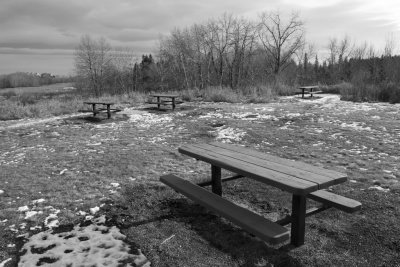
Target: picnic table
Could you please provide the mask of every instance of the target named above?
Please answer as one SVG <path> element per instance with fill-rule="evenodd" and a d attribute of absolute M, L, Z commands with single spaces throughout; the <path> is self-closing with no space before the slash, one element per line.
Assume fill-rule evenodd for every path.
<path fill-rule="evenodd" d="M 107 118 L 110 119 L 111 117 L 111 112 L 116 112 L 121 111 L 120 109 L 112 108 L 110 107 L 115 104 L 114 103 L 106 102 L 84 102 L 84 104 L 87 104 L 92 106 L 92 109 L 90 110 L 79 110 L 82 112 L 92 112 L 94 117 L 99 113 L 103 111 L 106 112 L 107 112 Z M 102 108 L 96 108 L 96 105 L 102 105 Z"/>
<path fill-rule="evenodd" d="M 317 90 L 319 87 L 320 86 L 301 86 L 303 87 L 299 87 L 299 93 L 303 94 L 302 95 L 302 98 L 304 98 L 304 94 L 306 93 L 310 94 L 310 97 L 313 97 L 313 94 L 320 93 L 323 91 Z"/>
<path fill-rule="evenodd" d="M 156 98 L 156 102 L 150 101 L 149 100 L 149 104 L 157 104 L 158 109 L 160 109 L 160 106 L 163 105 L 171 105 L 173 110 L 175 109 L 176 105 L 182 103 L 182 101 L 178 101 L 175 99 L 179 97 L 179 95 L 173 94 L 151 94 L 150 97 Z M 166 98 L 167 100 L 164 99 Z"/>
<path fill-rule="evenodd" d="M 215 142 L 208 144 L 201 144 L 185 145 L 177 149 L 180 153 L 211 164 L 211 180 L 196 185 L 173 174 L 164 175 L 160 177 L 161 181 L 187 197 L 228 219 L 265 241 L 274 244 L 280 243 L 290 239 L 292 245 L 297 246 L 304 244 L 305 228 L 305 218 L 309 216 L 333 207 L 349 213 L 359 210 L 362 204 L 357 201 L 334 194 L 322 189 L 345 182 L 347 178 L 346 174 L 300 162 L 274 156 L 243 147 Z M 291 215 L 274 222 L 222 198 L 222 183 L 245 177 L 249 178 L 283 190 L 292 194 L 292 206 Z M 306 209 L 306 198 L 320 202 L 323 206 Z M 221 178 L 221 168 L 228 170 L 236 174 L 231 177 Z M 212 185 L 212 193 L 202 187 L 207 185 Z M 291 223 L 291 232 L 285 227 L 283 226 Z"/>

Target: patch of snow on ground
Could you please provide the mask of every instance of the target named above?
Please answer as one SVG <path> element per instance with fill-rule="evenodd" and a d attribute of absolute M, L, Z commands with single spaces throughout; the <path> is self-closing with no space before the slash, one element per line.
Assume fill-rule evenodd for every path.
<path fill-rule="evenodd" d="M 217 135 L 216 140 L 219 140 L 223 142 L 230 143 L 233 141 L 237 142 L 242 140 L 242 139 L 246 134 L 247 133 L 239 129 L 234 129 L 230 127 L 227 128 L 218 129 L 217 131 Z"/>
<path fill-rule="evenodd" d="M 0 267 L 4 267 L 6 263 L 12 260 L 12 258 L 9 258 L 0 263 Z"/>
<path fill-rule="evenodd" d="M 41 198 L 42 199 L 37 199 L 32 201 L 33 204 L 37 204 L 40 203 L 45 202 L 45 199 Z"/>
<path fill-rule="evenodd" d="M 376 186 L 372 186 L 367 189 L 372 190 L 377 190 L 382 192 L 386 192 L 385 193 L 390 191 L 390 189 L 386 189 L 381 187 L 382 186 L 374 185 Z"/>
<path fill-rule="evenodd" d="M 18 211 L 23 212 L 28 211 L 29 210 L 28 206 L 21 206 L 23 207 L 19 207 L 18 210 Z"/>
<path fill-rule="evenodd" d="M 137 112 L 135 113 L 129 114 L 130 120 L 129 118 L 129 122 L 134 123 L 136 126 L 144 128 L 148 128 L 156 124 L 168 123 L 172 121 L 172 117 L 168 115 L 164 115 L 153 114 L 145 112 Z"/>
<path fill-rule="evenodd" d="M 105 217 L 100 217 L 87 226 L 82 226 L 76 225 L 71 231 L 58 233 L 54 233 L 51 229 L 34 235 L 29 238 L 22 248 L 22 251 L 27 251 L 20 258 L 19 267 L 38 266 L 44 262 L 44 259 L 50 259 L 54 260 L 51 266 L 108 266 L 112 267 L 121 266 L 133 266 L 150 267 L 150 263 L 144 255 L 138 249 L 138 255 L 129 254 L 130 246 L 124 242 L 125 235 L 121 234 L 119 229 L 116 226 L 108 227 L 104 225 Z M 38 250 L 45 251 L 42 253 L 37 253 Z"/>
<path fill-rule="evenodd" d="M 101 209 L 97 206 L 93 208 L 90 208 L 90 210 L 91 214 L 95 214 L 96 213 Z"/>
<path fill-rule="evenodd" d="M 341 123 L 341 125 L 340 126 L 344 128 L 351 128 L 358 131 L 369 131 L 373 130 L 369 127 L 364 127 L 363 128 L 362 123 L 358 122 L 354 122 L 350 124 L 348 123 Z"/>

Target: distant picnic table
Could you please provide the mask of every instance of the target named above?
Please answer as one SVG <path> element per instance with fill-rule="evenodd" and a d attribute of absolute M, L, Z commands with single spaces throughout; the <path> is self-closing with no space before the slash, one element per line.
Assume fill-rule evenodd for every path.
<path fill-rule="evenodd" d="M 92 109 L 90 110 L 79 110 L 82 112 L 89 112 L 93 113 L 94 118 L 96 115 L 97 114 L 101 112 L 106 112 L 107 114 L 107 118 L 110 119 L 111 117 L 111 112 L 117 112 L 121 111 L 120 109 L 112 108 L 110 107 L 115 104 L 114 103 L 106 102 L 84 102 L 84 104 L 86 104 L 91 105 Z M 96 108 L 96 105 L 102 105 L 102 107 L 100 108 Z"/>
<path fill-rule="evenodd" d="M 180 96 L 176 94 L 151 94 L 150 97 L 156 98 L 156 102 L 155 102 L 151 100 L 147 103 L 152 104 L 157 104 L 158 109 L 160 109 L 160 106 L 163 105 L 171 105 L 173 110 L 174 110 L 177 104 L 180 104 L 184 102 L 180 101 L 175 100 Z M 165 100 L 166 99 L 168 100 Z"/>
<path fill-rule="evenodd" d="M 305 93 L 310 94 L 310 97 L 313 97 L 313 94 L 320 93 L 323 91 L 318 90 L 319 86 L 302 86 L 298 88 L 300 90 L 297 92 L 302 94 L 302 98 L 304 98 Z"/>
<path fill-rule="evenodd" d="M 195 184 L 172 174 L 165 175 L 159 178 L 164 183 L 196 202 L 230 220 L 249 232 L 270 243 L 277 244 L 288 240 L 290 235 L 291 244 L 297 247 L 304 244 L 305 230 L 305 218 L 309 216 L 333 207 L 349 213 L 359 210 L 362 204 L 357 201 L 322 190 L 331 186 L 345 182 L 347 178 L 346 174 L 326 169 L 301 162 L 285 159 L 238 146 L 215 142 L 208 144 L 202 144 L 184 145 L 178 149 L 180 153 L 211 164 L 211 181 Z M 292 194 L 292 214 L 274 222 L 267 219 L 222 197 L 222 183 L 244 177 L 249 178 L 275 187 Z M 324 205 L 306 210 L 306 198 L 312 199 Z M 233 177 L 221 178 L 221 168 L 236 173 Z M 208 185 L 212 185 L 212 192 L 201 188 Z M 291 223 L 291 232 L 283 226 Z"/>

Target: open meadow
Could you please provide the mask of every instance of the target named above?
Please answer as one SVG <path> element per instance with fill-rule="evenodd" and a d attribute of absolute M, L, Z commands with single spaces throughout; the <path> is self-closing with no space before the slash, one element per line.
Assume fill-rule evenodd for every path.
<path fill-rule="evenodd" d="M 55 117 L 0 121 L 0 266 L 30 266 L 27 262 L 39 262 L 39 266 L 60 266 L 60 262 L 79 258 L 78 252 L 71 253 L 74 247 L 86 246 L 81 252 L 89 251 L 99 231 L 108 238 L 109 243 L 100 246 L 110 254 L 124 251 L 120 259 L 128 266 L 400 266 L 400 151 L 400 104 L 347 102 L 332 94 L 320 94 L 315 97 L 302 99 L 298 96 L 281 97 L 269 103 L 247 104 L 240 103 L 184 102 L 175 110 L 160 111 L 142 103 L 127 106 L 110 119 L 93 119 L 90 114 L 77 113 L 65 114 Z M 332 209 L 307 218 L 305 244 L 297 249 L 287 245 L 271 246 L 248 234 L 228 221 L 211 213 L 158 181 L 161 175 L 172 173 L 194 182 L 206 179 L 210 171 L 209 165 L 180 154 L 177 149 L 184 144 L 202 143 L 214 141 L 236 144 L 281 157 L 300 161 L 348 174 L 348 181 L 331 188 L 333 192 L 362 202 L 361 211 L 351 214 Z M 223 184 L 224 196 L 234 202 L 268 218 L 276 219 L 288 214 L 291 203 L 290 195 L 284 192 L 249 179 L 240 179 Z M 45 242 L 58 240 L 57 233 L 70 233 L 70 239 L 77 242 L 61 246 Z M 58 247 L 52 257 L 40 257 Z M 85 238 L 72 238 L 82 234 Z"/>

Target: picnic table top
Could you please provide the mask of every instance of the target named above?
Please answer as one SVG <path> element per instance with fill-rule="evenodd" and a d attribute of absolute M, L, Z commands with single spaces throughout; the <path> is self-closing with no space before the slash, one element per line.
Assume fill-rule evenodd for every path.
<path fill-rule="evenodd" d="M 314 89 L 320 87 L 316 85 L 314 86 L 302 86 L 298 88 L 300 89 Z"/>
<path fill-rule="evenodd" d="M 152 94 L 149 96 L 156 97 L 166 97 L 175 98 L 180 96 L 176 94 Z"/>
<path fill-rule="evenodd" d="M 86 104 L 99 104 L 108 105 L 112 105 L 115 103 L 107 102 L 83 102 Z"/>
<path fill-rule="evenodd" d="M 304 195 L 337 184 L 347 181 L 347 175 L 342 173 L 315 166 L 305 163 L 282 158 L 263 153 L 250 149 L 234 145 L 230 145 L 222 143 L 215 142 L 208 144 L 201 144 L 185 145 L 179 148 L 179 152 L 184 154 L 236 173 L 276 187 L 297 195 Z"/>

